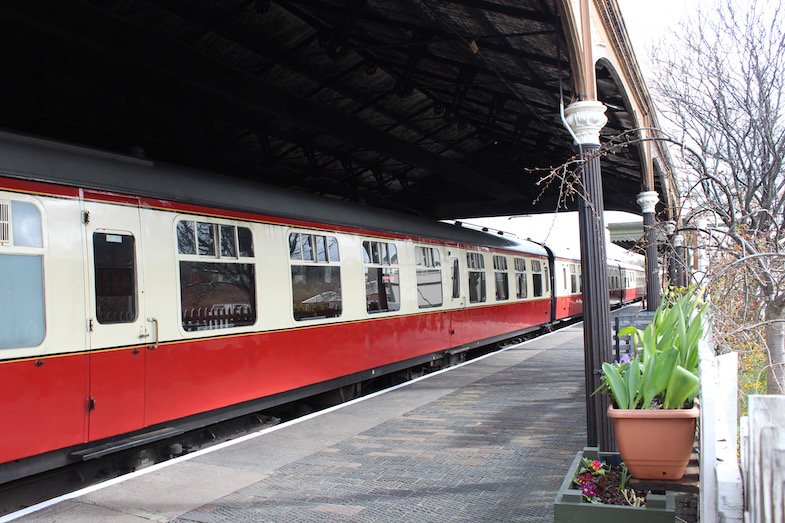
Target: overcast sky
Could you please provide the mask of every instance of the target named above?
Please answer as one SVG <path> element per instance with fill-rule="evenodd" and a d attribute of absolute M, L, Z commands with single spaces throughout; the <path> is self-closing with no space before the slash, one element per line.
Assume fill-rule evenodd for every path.
<path fill-rule="evenodd" d="M 695 10 L 699 4 L 705 3 L 705 0 L 658 0 L 654 1 L 636 0 L 618 0 L 627 30 L 640 65 L 646 75 L 650 74 L 648 58 L 652 48 L 660 39 L 665 38 L 675 29 L 681 19 L 688 15 L 690 11 Z"/>

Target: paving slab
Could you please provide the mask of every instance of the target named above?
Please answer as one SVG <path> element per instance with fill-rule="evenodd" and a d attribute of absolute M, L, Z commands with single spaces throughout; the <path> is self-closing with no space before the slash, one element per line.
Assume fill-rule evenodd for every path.
<path fill-rule="evenodd" d="M 226 522 L 338 522 L 551 521 L 553 497 L 576 450 L 585 444 L 582 329 L 575 326 L 369 399 L 355 403 L 214 452 L 183 461 L 64 502 L 16 520 L 22 522 L 112 521 L 135 523 L 142 521 L 221 523 Z"/>

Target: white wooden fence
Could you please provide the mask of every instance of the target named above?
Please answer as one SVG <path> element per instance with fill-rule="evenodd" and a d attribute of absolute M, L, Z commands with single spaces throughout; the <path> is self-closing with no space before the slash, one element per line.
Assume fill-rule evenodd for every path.
<path fill-rule="evenodd" d="M 754 395 L 749 397 L 749 415 L 741 419 L 741 457 L 744 482 L 744 520 L 749 523 L 770 522 L 780 523 L 785 522 L 785 395 Z"/>
<path fill-rule="evenodd" d="M 700 349 L 701 398 L 700 459 L 700 522 L 705 523 L 785 523 L 785 396 L 751 395 L 748 402 L 748 415 L 738 423 L 738 358 L 735 352 L 715 357 L 713 347 L 704 341 Z M 738 428 L 741 427 L 741 464 L 739 460 Z"/>

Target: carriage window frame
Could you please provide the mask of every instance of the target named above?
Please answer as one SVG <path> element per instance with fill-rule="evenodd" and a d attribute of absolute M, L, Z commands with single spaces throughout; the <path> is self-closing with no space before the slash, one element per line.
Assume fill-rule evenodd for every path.
<path fill-rule="evenodd" d="M 533 259 L 529 261 L 532 274 L 532 297 L 540 297 L 544 296 L 544 289 L 542 264 L 541 260 Z"/>
<path fill-rule="evenodd" d="M 93 231 L 92 238 L 93 255 L 92 259 L 93 275 L 93 290 L 95 310 L 95 319 L 101 325 L 124 324 L 135 323 L 138 318 L 139 291 L 138 285 L 137 237 L 131 232 L 112 232 L 104 230 Z M 116 249 L 112 249 L 113 245 L 127 246 L 130 242 L 130 253 L 126 253 L 126 257 L 120 261 L 130 265 L 130 267 L 112 267 L 99 264 L 99 259 L 104 261 L 110 252 L 120 252 Z M 113 312 L 123 314 L 122 306 L 118 309 L 119 302 L 115 304 L 114 311 L 101 304 L 110 301 L 112 297 L 119 298 L 126 297 L 130 299 L 127 305 L 127 315 L 118 319 L 111 317 Z M 108 287 L 116 288 L 124 286 L 122 274 L 118 275 L 117 272 L 125 269 L 130 270 L 126 294 L 107 294 Z M 104 277 L 105 273 L 112 270 L 116 271 L 113 278 L 110 271 L 108 278 Z M 103 237 L 103 244 L 99 244 L 99 237 Z M 131 239 L 127 244 L 126 239 Z"/>
<path fill-rule="evenodd" d="M 516 284 L 516 299 L 524 299 L 528 298 L 528 275 L 526 261 L 524 258 L 516 257 L 514 260 L 514 268 Z"/>
<path fill-rule="evenodd" d="M 494 278 L 495 286 L 495 295 L 496 301 L 506 301 L 510 299 L 509 284 L 509 277 L 507 257 L 503 255 L 493 255 Z"/>
<path fill-rule="evenodd" d="M 452 282 L 452 299 L 460 299 L 461 295 L 461 289 L 460 268 L 459 261 L 457 257 L 452 258 L 451 274 Z"/>
<path fill-rule="evenodd" d="M 17 265 L 13 261 L 22 261 L 21 267 L 36 277 L 13 278 L 1 287 L 13 298 L 13 306 L 4 311 L 2 333 L 0 337 L 0 351 L 40 347 L 47 338 L 47 318 L 46 265 L 47 241 L 44 209 L 37 201 L 7 197 L 0 199 L 0 218 L 4 227 L 2 241 L 0 241 L 0 255 L 2 262 Z M 26 215 L 25 221 L 33 216 L 35 231 L 27 229 L 22 235 L 20 227 L 29 227 L 30 223 L 20 224 L 20 218 L 14 218 L 14 203 L 27 209 L 21 213 L 19 208 L 15 213 Z M 34 233 L 34 240 L 30 240 L 30 233 Z M 10 270 L 3 273 L 11 276 Z"/>
<path fill-rule="evenodd" d="M 375 314 L 399 311 L 401 307 L 401 292 L 399 259 L 397 245 L 393 242 L 387 242 L 376 240 L 362 240 L 362 249 L 365 283 L 366 309 L 367 314 Z M 375 286 L 370 288 L 372 272 L 375 272 Z M 384 289 L 384 302 L 387 306 L 382 308 L 382 298 L 380 290 Z M 374 302 L 370 299 L 375 294 L 378 299 Z M 398 300 L 390 301 L 390 295 Z"/>
<path fill-rule="evenodd" d="M 578 276 L 576 264 L 572 263 L 569 267 L 570 285 L 569 289 L 571 294 L 577 294 L 579 291 Z"/>
<path fill-rule="evenodd" d="M 474 251 L 467 252 L 467 266 L 469 278 L 469 303 L 483 303 L 487 301 L 487 292 L 485 268 L 485 262 L 483 253 Z M 473 285 L 473 279 L 475 279 L 475 283 Z"/>
<path fill-rule="evenodd" d="M 292 316 L 296 322 L 306 321 L 333 320 L 340 318 L 343 314 L 343 289 L 340 248 L 337 235 L 326 231 L 310 230 L 290 230 L 286 237 L 289 255 Z M 308 286 L 307 279 L 314 276 L 324 280 L 320 284 L 337 284 L 332 288 L 326 287 L 325 291 L 305 299 L 299 303 L 295 302 L 298 292 Z M 326 302 L 315 301 L 311 304 L 304 303 L 323 295 L 333 299 Z M 327 303 L 326 306 L 317 307 L 318 303 Z M 310 305 L 316 306 L 311 310 Z"/>
<path fill-rule="evenodd" d="M 550 271 L 548 262 L 543 264 L 544 292 L 545 295 L 549 295 L 551 291 L 550 284 Z"/>
<path fill-rule="evenodd" d="M 424 309 L 440 307 L 444 304 L 444 280 L 441 262 L 442 257 L 440 249 L 434 246 L 422 245 L 415 245 L 415 257 L 417 300 L 419 309 Z M 428 287 L 435 287 L 438 286 L 438 301 L 435 294 L 431 298 L 430 293 L 422 291 Z M 429 281 L 436 276 L 438 277 L 438 284 L 434 281 Z"/>
<path fill-rule="evenodd" d="M 224 220 L 215 220 L 205 217 L 183 217 L 176 220 L 174 229 L 178 277 L 180 317 L 179 327 L 183 332 L 203 335 L 211 331 L 250 327 L 259 320 L 256 260 L 254 242 L 254 233 L 249 223 Z M 184 297 L 184 289 L 194 285 L 203 284 L 216 289 L 221 282 L 245 290 L 245 299 L 239 302 L 220 302 L 188 307 Z M 187 242 L 186 232 L 191 234 L 190 243 Z M 204 232 L 202 238 L 198 237 L 200 229 Z M 221 294 L 214 292 L 216 297 Z"/>

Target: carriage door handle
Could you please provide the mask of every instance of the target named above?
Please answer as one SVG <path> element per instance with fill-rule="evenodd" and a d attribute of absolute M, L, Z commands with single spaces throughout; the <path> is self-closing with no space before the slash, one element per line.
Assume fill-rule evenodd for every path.
<path fill-rule="evenodd" d="M 158 348 L 159 344 L 159 323 L 157 318 L 148 318 L 148 321 L 153 323 L 155 332 L 153 345 L 147 348 L 150 350 L 154 350 Z"/>

